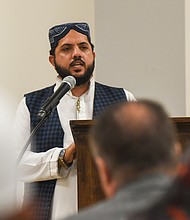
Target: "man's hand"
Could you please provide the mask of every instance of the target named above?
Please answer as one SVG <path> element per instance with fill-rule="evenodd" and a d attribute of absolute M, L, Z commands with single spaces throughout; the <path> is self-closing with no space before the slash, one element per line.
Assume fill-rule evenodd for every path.
<path fill-rule="evenodd" d="M 65 151 L 64 158 L 63 159 L 65 163 L 69 165 L 70 164 L 72 163 L 75 158 L 76 160 L 76 147 L 74 143 L 72 143 Z"/>

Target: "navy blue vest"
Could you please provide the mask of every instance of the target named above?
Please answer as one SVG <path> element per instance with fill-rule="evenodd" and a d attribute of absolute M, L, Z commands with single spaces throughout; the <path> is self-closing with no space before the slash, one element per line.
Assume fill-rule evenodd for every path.
<path fill-rule="evenodd" d="M 61 124 L 58 116 L 57 109 L 56 107 L 48 119 L 37 132 L 35 136 L 32 140 L 31 146 L 31 150 L 35 152 L 44 152 L 54 147 L 63 147 L 63 142 L 64 132 L 62 129 Z M 40 204 L 40 210 L 38 206 L 37 208 L 38 212 L 36 218 L 38 220 L 44 220 L 49 219 L 52 204 L 52 200 L 56 182 L 56 179 L 52 180 L 32 183 L 32 188 L 30 185 L 30 195 L 31 193 L 34 200 L 34 204 Z M 124 90 L 121 88 L 116 88 L 100 84 L 96 82 L 95 85 L 95 91 L 94 104 L 93 117 L 94 119 L 98 117 L 102 111 L 114 104 L 122 101 L 126 100 L 126 96 Z M 26 104 L 28 108 L 30 113 L 31 125 L 31 132 L 37 124 L 38 120 L 37 115 L 40 108 L 47 99 L 53 94 L 55 85 L 33 92 L 29 93 L 25 95 L 26 99 Z"/>

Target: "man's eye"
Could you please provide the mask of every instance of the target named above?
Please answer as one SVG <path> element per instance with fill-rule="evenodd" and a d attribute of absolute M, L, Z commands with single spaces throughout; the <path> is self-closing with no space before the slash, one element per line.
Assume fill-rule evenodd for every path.
<path fill-rule="evenodd" d="M 83 50 L 87 50 L 88 48 L 88 46 L 81 46 L 82 51 Z"/>
<path fill-rule="evenodd" d="M 61 50 L 66 51 L 67 51 L 71 48 L 68 47 L 65 47 Z"/>

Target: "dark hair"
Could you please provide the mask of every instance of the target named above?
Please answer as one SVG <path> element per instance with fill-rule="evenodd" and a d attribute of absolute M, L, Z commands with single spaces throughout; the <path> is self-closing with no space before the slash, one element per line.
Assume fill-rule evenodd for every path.
<path fill-rule="evenodd" d="M 174 147 L 176 139 L 176 135 L 175 128 L 162 106 L 156 102 L 145 100 L 140 100 L 137 102 L 125 102 L 118 104 L 104 112 L 96 123 L 92 131 L 92 151 L 102 157 L 106 162 L 110 169 L 113 173 L 120 170 L 120 168 L 129 168 L 136 172 L 142 172 L 162 165 L 166 166 L 166 165 L 170 166 L 174 164 Z"/>

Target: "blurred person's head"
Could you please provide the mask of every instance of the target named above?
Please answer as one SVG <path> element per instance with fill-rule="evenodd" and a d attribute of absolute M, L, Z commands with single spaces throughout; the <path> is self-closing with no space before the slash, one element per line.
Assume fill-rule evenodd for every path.
<path fill-rule="evenodd" d="M 137 102 L 124 102 L 113 107 L 103 113 L 95 125 L 92 131 L 92 151 L 99 173 L 103 189 L 107 197 L 113 196 L 119 187 L 130 181 L 143 175 L 160 172 L 169 174 L 170 175 L 175 175 L 178 158 L 176 152 L 177 139 L 176 134 L 176 130 L 163 107 L 159 104 L 155 102 L 146 100 L 140 100 Z"/>

